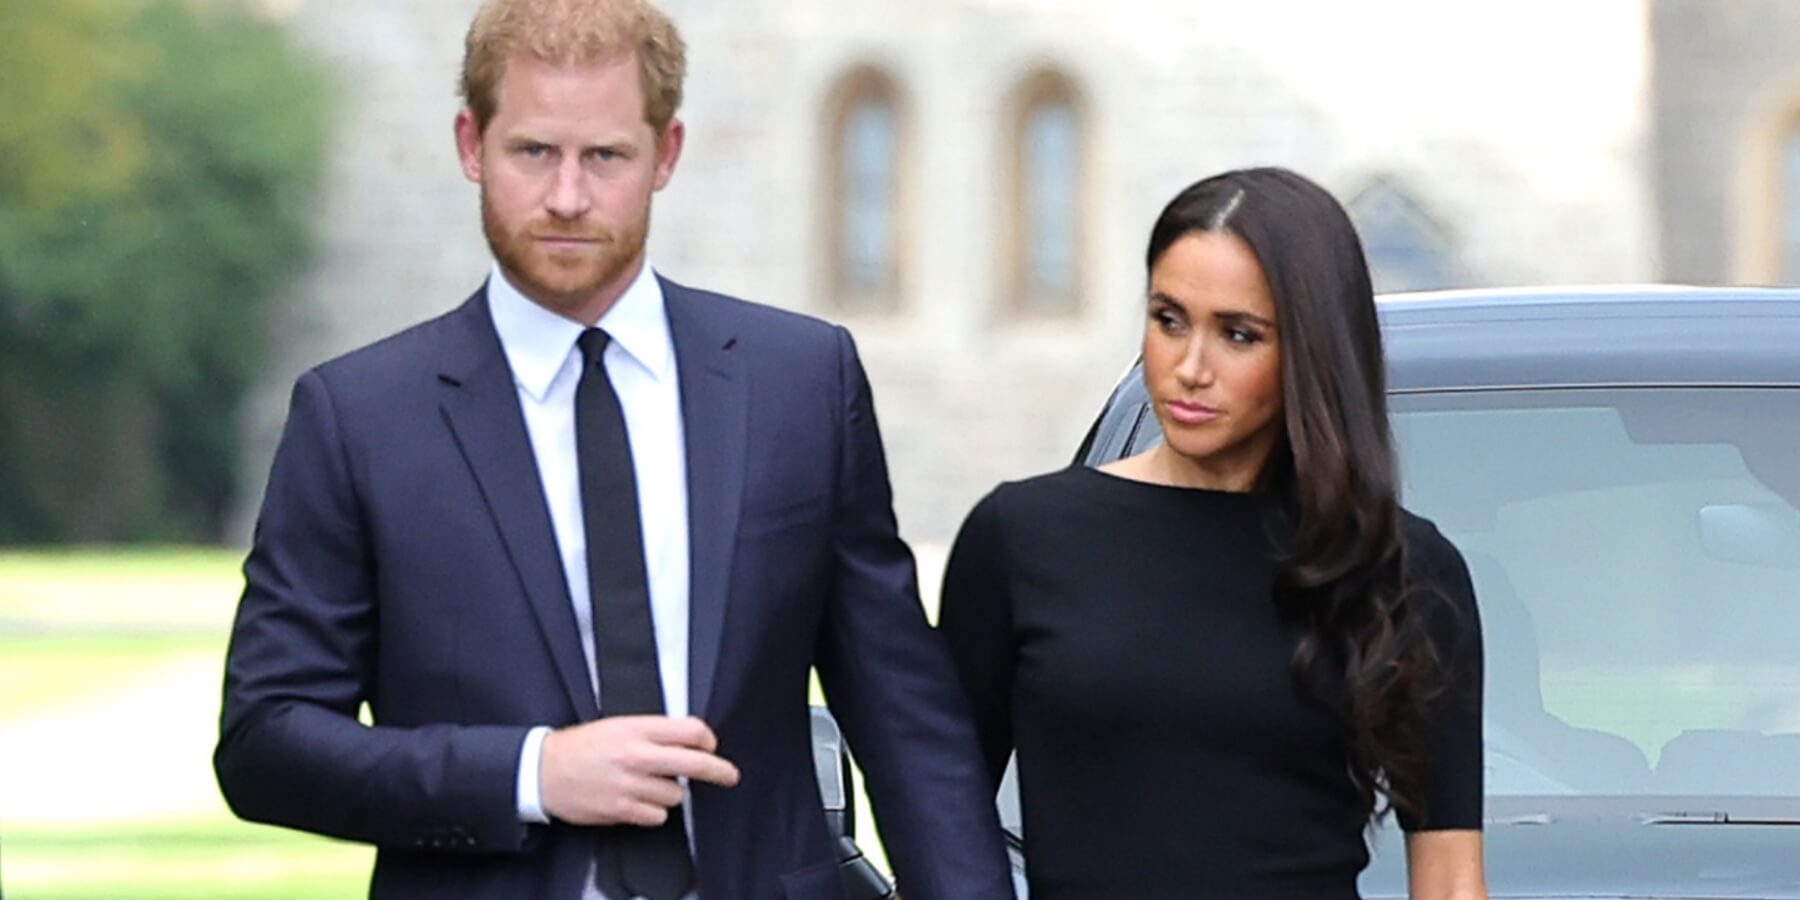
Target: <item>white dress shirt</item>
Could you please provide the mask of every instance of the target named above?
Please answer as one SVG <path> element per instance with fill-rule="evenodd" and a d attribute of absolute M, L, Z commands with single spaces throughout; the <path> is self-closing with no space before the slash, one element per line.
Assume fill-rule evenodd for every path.
<path fill-rule="evenodd" d="M 632 453 L 657 654 L 667 714 L 679 717 L 688 714 L 689 543 L 685 447 L 676 358 L 660 284 L 647 260 L 637 277 L 597 324 L 612 337 L 601 358 L 622 406 Z M 519 292 L 496 264 L 486 287 L 491 315 L 513 376 L 555 536 L 591 682 L 604 711 L 604 687 L 598 680 L 576 445 L 574 399 L 582 367 L 576 342 L 586 326 L 540 306 Z M 522 821 L 548 822 L 541 800 L 538 772 L 543 739 L 550 727 L 533 728 L 522 749 L 517 786 L 518 809 Z M 599 897 L 590 879 L 585 898 Z"/>

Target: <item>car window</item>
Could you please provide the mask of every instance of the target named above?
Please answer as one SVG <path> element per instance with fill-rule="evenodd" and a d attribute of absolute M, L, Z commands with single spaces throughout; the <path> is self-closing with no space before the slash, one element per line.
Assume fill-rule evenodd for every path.
<path fill-rule="evenodd" d="M 1144 387 L 1140 368 L 1135 364 L 1116 385 L 1112 395 L 1077 450 L 1074 460 L 1079 464 L 1095 466 L 1139 452 L 1160 440 L 1159 424 L 1148 408 L 1147 392 Z"/>
<path fill-rule="evenodd" d="M 1486 702 L 1490 794 L 1693 794 L 1800 795 L 1800 497 L 1800 390 L 1637 389 L 1606 391 L 1517 391 L 1396 397 L 1394 421 L 1407 507 L 1437 522 L 1468 560 L 1480 603 L 1488 652 Z"/>

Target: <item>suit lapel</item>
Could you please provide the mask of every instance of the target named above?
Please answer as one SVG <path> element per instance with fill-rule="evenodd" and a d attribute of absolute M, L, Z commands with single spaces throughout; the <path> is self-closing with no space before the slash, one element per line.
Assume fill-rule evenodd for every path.
<path fill-rule="evenodd" d="M 716 675 L 730 586 L 729 582 L 744 485 L 748 385 L 741 364 L 733 352 L 736 336 L 705 309 L 706 299 L 665 279 L 662 284 L 678 365 L 687 468 L 690 545 L 689 702 L 691 714 L 704 717 Z"/>
<path fill-rule="evenodd" d="M 513 378 L 492 323 L 483 289 L 448 318 L 449 332 L 439 376 L 443 386 L 442 412 L 479 486 L 577 716 L 584 721 L 598 717 L 597 702 L 591 687 L 548 510 L 542 496 L 541 482 L 519 404 Z"/>

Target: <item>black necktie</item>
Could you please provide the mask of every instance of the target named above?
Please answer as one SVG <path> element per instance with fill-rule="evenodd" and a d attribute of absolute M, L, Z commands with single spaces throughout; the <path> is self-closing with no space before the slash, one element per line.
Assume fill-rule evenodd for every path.
<path fill-rule="evenodd" d="M 599 329 L 587 329 L 577 341 L 584 364 L 575 399 L 576 438 L 602 715 L 665 715 L 653 627 L 633 463 L 622 409 L 601 358 L 611 336 Z M 663 826 L 649 829 L 626 825 L 607 828 L 596 868 L 596 884 L 610 900 L 676 900 L 689 890 L 695 880 L 680 807 L 676 806 Z"/>

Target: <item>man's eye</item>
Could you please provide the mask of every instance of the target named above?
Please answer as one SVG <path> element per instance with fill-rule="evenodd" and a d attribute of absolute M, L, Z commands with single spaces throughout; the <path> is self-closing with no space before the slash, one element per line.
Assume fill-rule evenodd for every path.
<path fill-rule="evenodd" d="M 612 148 L 596 148 L 589 151 L 589 158 L 604 162 L 615 160 L 621 158 L 622 154 L 617 150 Z"/>
<path fill-rule="evenodd" d="M 528 158 L 535 159 L 539 159 L 543 158 L 549 154 L 550 149 L 547 145 L 539 144 L 527 144 L 520 147 L 519 152 Z"/>

